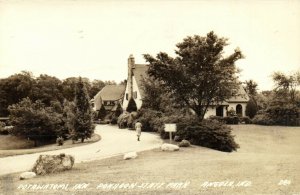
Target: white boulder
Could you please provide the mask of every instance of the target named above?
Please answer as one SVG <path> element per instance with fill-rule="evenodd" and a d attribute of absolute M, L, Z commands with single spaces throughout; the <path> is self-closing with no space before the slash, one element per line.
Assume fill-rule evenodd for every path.
<path fill-rule="evenodd" d="M 161 145 L 161 150 L 164 151 L 178 151 L 179 150 L 179 146 L 173 144 L 169 144 L 165 143 Z"/>
<path fill-rule="evenodd" d="M 137 157 L 137 153 L 135 152 L 128 152 L 130 153 L 126 153 L 123 158 L 124 160 L 135 159 Z"/>
<path fill-rule="evenodd" d="M 23 172 L 20 176 L 20 180 L 28 179 L 32 178 L 36 176 L 36 173 L 32 172 Z"/>

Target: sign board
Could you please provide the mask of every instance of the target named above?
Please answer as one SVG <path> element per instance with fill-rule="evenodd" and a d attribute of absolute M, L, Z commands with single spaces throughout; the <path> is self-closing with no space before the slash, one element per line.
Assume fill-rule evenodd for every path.
<path fill-rule="evenodd" d="M 176 124 L 165 124 L 165 129 L 164 127 L 165 132 L 176 132 Z"/>

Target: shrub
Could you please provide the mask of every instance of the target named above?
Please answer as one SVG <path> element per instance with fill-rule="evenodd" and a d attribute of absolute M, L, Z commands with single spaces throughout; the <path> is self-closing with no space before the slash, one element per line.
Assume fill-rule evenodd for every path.
<path fill-rule="evenodd" d="M 183 140 L 179 143 L 179 147 L 190 147 L 191 144 L 190 143 L 188 140 Z"/>
<path fill-rule="evenodd" d="M 142 109 L 138 111 L 138 115 L 137 116 L 138 120 L 142 123 L 142 131 L 155 132 L 156 132 L 158 127 L 160 124 L 160 123 L 158 119 L 162 117 L 163 113 L 159 111 L 157 111 L 150 109 Z M 159 124 L 157 124 L 158 122 Z"/>
<path fill-rule="evenodd" d="M 263 113 L 261 114 L 257 114 L 252 120 L 252 121 L 254 124 L 265 125 L 275 125 L 275 121 L 272 119 L 271 118 L 267 113 Z"/>
<path fill-rule="evenodd" d="M 127 113 L 129 112 L 125 112 L 119 116 L 117 122 L 117 123 L 120 129 L 121 128 L 125 128 L 134 129 L 134 127 L 135 121 L 138 115 L 137 112 Z"/>
<path fill-rule="evenodd" d="M 114 115 L 117 119 L 123 112 L 123 110 L 120 103 L 118 103 L 118 105 L 114 114 Z"/>
<path fill-rule="evenodd" d="M 237 124 L 239 123 L 239 119 L 238 116 L 234 115 L 230 115 L 230 116 L 223 117 L 219 116 L 210 116 L 209 119 L 211 120 L 215 120 L 221 123 L 230 124 Z"/>
<path fill-rule="evenodd" d="M 58 146 L 62 146 L 64 143 L 64 138 L 63 137 L 58 137 L 56 140 L 56 144 L 57 142 Z"/>
<path fill-rule="evenodd" d="M 136 120 L 138 114 L 136 113 L 138 112 L 131 112 L 129 115 L 127 122 L 127 127 L 130 129 L 134 129 L 135 120 Z"/>
<path fill-rule="evenodd" d="M 160 124 L 160 128 L 158 128 L 158 133 L 160 133 L 161 138 L 165 139 L 169 139 L 169 132 L 165 132 L 164 129 L 164 124 L 169 123 L 175 123 L 177 127 L 177 131 L 181 129 L 186 126 L 191 125 L 196 125 L 198 122 L 199 121 L 197 116 L 195 115 L 182 114 L 174 113 L 173 115 L 169 116 L 165 116 L 159 119 Z M 174 137 L 171 137 L 174 139 L 175 135 L 177 134 L 172 134 Z"/>
<path fill-rule="evenodd" d="M 183 140 L 179 137 L 181 136 L 175 135 L 174 137 L 174 141 L 179 142 Z"/>
<path fill-rule="evenodd" d="M 117 123 L 119 128 L 127 128 L 127 121 L 129 117 L 129 113 L 127 112 L 125 112 L 121 114 L 118 118 L 118 119 Z"/>
<path fill-rule="evenodd" d="M 244 117 L 240 117 L 239 119 L 241 123 L 248 124 L 252 124 L 252 119 L 251 121 L 250 117 L 246 116 Z"/>
<path fill-rule="evenodd" d="M 98 120 L 98 111 L 96 111 L 92 110 L 92 119 L 93 121 Z"/>
<path fill-rule="evenodd" d="M 104 120 L 100 120 L 99 124 L 106 125 L 106 124 L 110 124 L 111 120 L 109 119 L 102 119 Z"/>
<path fill-rule="evenodd" d="M 149 109 L 141 109 L 138 114 L 139 118 L 137 119 L 142 122 L 143 126 L 152 131 L 158 132 L 163 139 L 169 139 L 169 133 L 164 131 L 164 124 L 169 123 L 177 123 L 177 132 L 173 136 L 179 138 L 176 140 L 180 141 L 183 139 L 189 140 L 193 144 L 211 148 L 219 150 L 224 151 L 230 152 L 237 149 L 239 146 L 235 143 L 234 138 L 231 134 L 231 128 L 216 120 L 204 120 L 203 122 L 199 122 L 197 116 L 179 112 L 175 112 L 170 115 L 166 115 L 161 112 L 156 111 Z"/>
<path fill-rule="evenodd" d="M 114 125 L 118 123 L 118 117 L 117 117 L 114 115 L 111 120 L 110 123 Z"/>
<path fill-rule="evenodd" d="M 281 105 L 273 105 L 269 106 L 266 110 L 260 111 L 256 115 L 253 120 L 253 123 L 263 125 L 272 125 L 293 126 L 299 126 L 300 124 L 300 113 L 299 108 L 295 105 L 287 104 L 283 104 Z"/>
<path fill-rule="evenodd" d="M 224 120 L 226 124 L 238 124 L 239 122 L 239 117 L 237 116 L 226 116 L 228 117 L 223 117 L 223 121 Z"/>
<path fill-rule="evenodd" d="M 186 113 L 181 113 L 179 110 L 175 111 L 169 115 L 167 115 L 159 111 L 157 111 L 150 109 L 141 109 L 138 113 L 138 119 L 143 125 L 142 130 L 145 131 L 151 131 L 158 132 L 163 139 L 168 139 L 169 137 L 169 133 L 164 131 L 164 125 L 167 123 L 175 123 L 177 124 L 181 122 L 186 122 L 191 123 L 192 121 L 196 121 L 198 120 L 197 116 Z M 175 136 L 174 133 L 173 136 Z"/>
<path fill-rule="evenodd" d="M 228 112 L 228 116 L 236 116 L 236 112 L 231 106 L 231 108 Z"/>
<path fill-rule="evenodd" d="M 218 150 L 226 152 L 230 152 L 235 151 L 240 146 L 234 141 L 234 137 L 231 133 L 231 128 L 228 126 L 215 120 L 204 120 L 196 125 L 190 124 L 192 125 L 181 125 L 178 129 L 176 133 L 176 135 L 180 136 L 183 139 L 190 140 L 191 144 L 198 145 Z"/>
<path fill-rule="evenodd" d="M 98 118 L 102 120 L 104 119 L 107 113 L 106 114 L 106 110 L 104 106 L 103 104 L 98 112 Z"/>
<path fill-rule="evenodd" d="M 21 136 L 33 140 L 37 147 L 37 141 L 41 141 L 46 142 L 50 141 L 56 138 L 64 129 L 64 123 L 62 119 L 62 114 L 57 113 L 50 107 L 45 107 L 43 103 L 39 100 L 33 103 L 31 101 L 29 98 L 25 98 L 20 103 L 9 106 L 10 118 L 11 122 L 14 127 L 13 130 L 13 134 Z"/>
<path fill-rule="evenodd" d="M 223 118 L 225 117 L 220 116 L 216 116 L 213 115 L 209 116 L 209 119 L 212 120 L 216 120 L 223 123 L 226 123 L 225 119 Z"/>
<path fill-rule="evenodd" d="M 5 129 L 6 124 L 5 123 L 0 121 L 0 135 L 8 135 L 9 133 L 7 129 Z"/>
<path fill-rule="evenodd" d="M 246 117 L 230 116 L 223 117 L 219 116 L 210 116 L 209 119 L 211 120 L 215 120 L 222 123 L 229 124 L 239 124 L 241 121 L 241 123 L 250 124 L 252 123 L 251 119 L 247 116 Z"/>
<path fill-rule="evenodd" d="M 294 105 L 290 104 L 286 104 L 282 105 L 272 105 L 267 108 L 265 112 L 267 113 L 270 118 L 272 118 L 272 119 L 276 125 L 291 126 L 295 126 L 299 125 L 300 111 L 299 106 Z"/>
<path fill-rule="evenodd" d="M 258 110 L 257 105 L 254 99 L 252 98 L 251 97 L 246 106 L 246 110 L 245 111 L 247 116 L 250 116 L 248 117 L 253 118 L 256 114 Z"/>

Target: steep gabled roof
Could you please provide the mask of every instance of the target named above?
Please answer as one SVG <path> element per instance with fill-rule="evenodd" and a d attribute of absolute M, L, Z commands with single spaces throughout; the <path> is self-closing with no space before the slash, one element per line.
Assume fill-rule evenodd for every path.
<path fill-rule="evenodd" d="M 100 98 L 104 101 L 113 101 L 117 100 L 122 99 L 125 91 L 125 85 L 106 85 L 102 90 L 97 93 L 93 99 L 95 100 Z"/>
<path fill-rule="evenodd" d="M 134 76 L 136 81 L 142 98 L 144 97 L 144 92 L 142 87 L 142 83 L 143 77 L 144 79 L 147 75 L 147 71 L 149 67 L 149 65 L 145 64 L 135 64 L 133 71 L 133 76 Z"/>
<path fill-rule="evenodd" d="M 227 100 L 227 102 L 231 103 L 236 102 L 248 102 L 250 98 L 249 97 L 245 90 L 244 89 L 242 85 L 240 85 L 238 91 L 237 95 L 232 97 Z"/>

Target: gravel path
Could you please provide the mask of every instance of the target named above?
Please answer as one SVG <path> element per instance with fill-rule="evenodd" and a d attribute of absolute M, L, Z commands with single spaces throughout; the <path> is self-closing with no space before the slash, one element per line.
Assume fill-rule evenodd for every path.
<path fill-rule="evenodd" d="M 17 172 L 30 170 L 34 164 L 39 155 L 44 154 L 58 154 L 63 153 L 73 155 L 75 158 L 75 163 L 96 160 L 118 155 L 132 151 L 139 151 L 148 150 L 159 147 L 162 142 L 158 135 L 150 133 L 143 132 L 141 138 L 140 142 L 137 141 L 135 131 L 132 131 L 124 129 L 119 129 L 115 126 L 105 125 L 97 125 L 94 133 L 100 134 L 102 139 L 98 142 L 79 147 L 70 148 L 59 150 L 31 154 L 12 156 L 8 157 L 0 158 L 0 175 Z"/>

